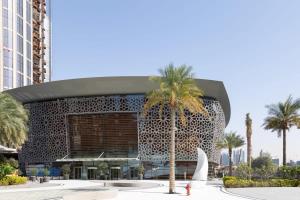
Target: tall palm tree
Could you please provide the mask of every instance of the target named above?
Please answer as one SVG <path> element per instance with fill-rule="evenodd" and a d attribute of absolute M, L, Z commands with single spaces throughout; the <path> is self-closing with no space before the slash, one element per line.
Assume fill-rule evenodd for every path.
<path fill-rule="evenodd" d="M 18 102 L 12 97 L 6 93 L 0 93 L 0 144 L 5 146 L 17 148 L 18 147 L 24 142 L 27 136 L 27 130 L 28 112 L 24 109 L 23 105 Z"/>
<path fill-rule="evenodd" d="M 251 167 L 251 163 L 252 149 L 252 139 L 251 141 L 252 133 L 252 118 L 251 120 L 250 115 L 248 112 L 246 115 L 245 125 L 246 123 L 246 130 L 247 146 L 247 163 L 249 167 Z"/>
<path fill-rule="evenodd" d="M 222 140 L 217 143 L 217 147 L 221 148 L 222 149 L 228 149 L 229 163 L 229 175 L 232 176 L 232 151 L 234 148 L 238 148 L 244 145 L 245 143 L 244 139 L 239 135 L 236 134 L 236 132 L 232 132 L 232 131 L 224 135 L 224 137 L 223 140 Z"/>
<path fill-rule="evenodd" d="M 170 132 L 169 161 L 170 165 L 169 186 L 169 192 L 170 194 L 175 192 L 175 133 L 176 129 L 177 129 L 175 125 L 176 121 L 176 115 L 178 115 L 180 123 L 184 125 L 186 124 L 185 109 L 192 113 L 198 113 L 207 114 L 203 102 L 201 98 L 203 95 L 203 91 L 198 88 L 194 80 L 192 72 L 192 68 L 185 65 L 182 65 L 178 67 L 175 67 L 171 64 L 165 68 L 159 70 L 161 76 L 157 77 L 152 77 L 149 79 L 159 84 L 159 89 L 156 89 L 150 92 L 146 95 L 147 100 L 144 106 L 144 111 L 145 117 L 150 109 L 156 106 L 160 107 L 159 108 L 159 113 L 161 117 L 164 108 L 168 107 L 170 114 Z"/>
<path fill-rule="evenodd" d="M 265 118 L 264 123 L 263 125 L 266 130 L 271 130 L 272 132 L 276 131 L 278 133 L 278 137 L 281 137 L 281 133 L 283 136 L 283 165 L 286 165 L 286 134 L 289 129 L 294 126 L 299 126 L 300 124 L 300 113 L 299 115 L 300 107 L 300 99 L 293 100 L 292 96 L 289 96 L 287 100 L 284 102 L 280 102 L 276 104 L 268 105 L 265 107 L 268 109 L 268 113 L 269 117 Z"/>

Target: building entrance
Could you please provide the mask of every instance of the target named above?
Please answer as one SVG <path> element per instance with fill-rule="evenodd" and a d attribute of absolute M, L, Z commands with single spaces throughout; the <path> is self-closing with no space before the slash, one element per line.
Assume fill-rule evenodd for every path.
<path fill-rule="evenodd" d="M 120 167 L 111 167 L 110 170 L 111 180 L 116 180 L 120 179 L 120 175 L 121 173 L 120 174 L 120 170 L 121 172 Z"/>
<path fill-rule="evenodd" d="M 82 167 L 74 167 L 74 178 L 77 179 L 81 179 L 82 178 L 81 174 L 82 176 Z"/>
<path fill-rule="evenodd" d="M 88 179 L 91 180 L 95 180 L 96 178 L 96 172 L 97 168 L 95 167 L 88 167 Z"/>

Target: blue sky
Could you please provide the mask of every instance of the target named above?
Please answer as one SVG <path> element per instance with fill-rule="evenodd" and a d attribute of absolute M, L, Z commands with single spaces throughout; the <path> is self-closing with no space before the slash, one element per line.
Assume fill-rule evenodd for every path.
<path fill-rule="evenodd" d="M 244 122 L 246 113 L 250 112 L 253 119 L 254 130 L 253 143 L 255 156 L 262 149 L 269 152 L 275 157 L 282 158 L 282 139 L 278 139 L 276 134 L 264 130 L 261 126 L 267 113 L 265 105 L 284 100 L 291 94 L 295 97 L 300 97 L 300 1 L 296 0 L 253 0 L 249 1 L 235 0 L 220 1 L 210 0 L 203 1 L 197 0 L 182 1 L 174 0 L 108 0 L 52 0 L 53 18 L 53 80 L 58 80 L 82 77 L 140 75 L 157 75 L 157 69 L 163 67 L 172 61 L 175 65 L 186 64 L 193 66 L 197 78 L 212 79 L 223 81 L 227 89 L 231 103 L 232 111 L 231 121 L 226 130 L 233 130 L 245 136 Z M 300 160 L 299 142 L 300 138 L 300 130 L 292 129 L 288 136 L 287 159 Z"/>

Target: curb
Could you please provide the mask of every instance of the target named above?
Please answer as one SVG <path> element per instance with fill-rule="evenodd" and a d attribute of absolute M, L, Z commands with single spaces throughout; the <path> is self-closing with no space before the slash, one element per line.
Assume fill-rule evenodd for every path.
<path fill-rule="evenodd" d="M 265 199 L 257 198 L 244 195 L 237 194 L 227 191 L 225 187 L 221 186 L 219 186 L 220 191 L 224 193 L 229 195 L 243 198 L 253 200 L 267 200 Z"/>

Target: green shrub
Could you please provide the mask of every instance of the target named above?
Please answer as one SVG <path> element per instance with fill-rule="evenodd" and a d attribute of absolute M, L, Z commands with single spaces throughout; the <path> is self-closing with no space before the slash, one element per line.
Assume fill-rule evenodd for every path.
<path fill-rule="evenodd" d="M 46 167 L 43 172 L 44 176 L 49 176 L 50 173 L 48 169 Z"/>
<path fill-rule="evenodd" d="M 292 180 L 288 179 L 278 179 L 260 180 L 252 180 L 232 178 L 226 178 L 224 182 L 224 186 L 227 188 L 233 188 L 252 187 L 296 187 L 300 186 L 300 180 L 295 180 L 297 179 Z"/>
<path fill-rule="evenodd" d="M 278 175 L 280 178 L 289 179 L 300 179 L 300 167 L 294 166 L 296 167 L 284 166 L 283 166 L 278 169 Z"/>
<path fill-rule="evenodd" d="M 30 172 L 31 177 L 32 176 L 36 176 L 37 174 L 37 169 L 36 168 L 32 168 Z"/>
<path fill-rule="evenodd" d="M 246 179 L 250 179 L 252 174 L 252 171 L 251 167 L 250 167 L 246 164 L 240 164 L 235 171 L 235 175 L 239 178 Z"/>
<path fill-rule="evenodd" d="M 9 185 L 9 182 L 5 176 L 4 179 L 3 177 L 0 181 L 0 185 L 2 186 L 6 186 Z"/>
<path fill-rule="evenodd" d="M 227 182 L 229 180 L 237 180 L 237 177 L 233 176 L 224 176 L 223 179 L 223 183 L 224 185 L 226 181 Z"/>
<path fill-rule="evenodd" d="M 63 174 L 64 175 L 69 175 L 71 171 L 70 165 L 69 164 L 65 164 L 61 167 Z"/>
<path fill-rule="evenodd" d="M 8 164 L 3 164 L 1 165 L 0 166 L 0 180 L 4 178 L 5 176 L 6 178 L 6 175 L 12 174 L 14 170 L 14 168 Z"/>
<path fill-rule="evenodd" d="M 100 162 L 97 167 L 97 172 L 98 170 L 99 175 L 105 175 L 109 173 L 109 167 L 107 163 L 105 162 Z"/>
<path fill-rule="evenodd" d="M 275 170 L 276 170 L 274 166 L 270 165 L 268 166 L 264 166 L 264 165 L 259 168 L 255 168 L 254 170 L 254 173 L 262 179 L 268 179 L 272 177 L 273 177 L 274 173 L 275 175 Z"/>
<path fill-rule="evenodd" d="M 251 165 L 253 169 L 258 168 L 262 168 L 263 166 L 270 167 L 268 166 L 273 166 L 274 164 L 272 162 L 272 158 L 270 156 L 266 155 L 265 156 L 261 156 L 256 158 L 253 160 Z"/>
<path fill-rule="evenodd" d="M 137 168 L 138 174 L 143 174 L 145 169 L 144 168 L 144 167 L 141 163 Z"/>
<path fill-rule="evenodd" d="M 0 181 L 0 185 L 12 185 L 25 184 L 27 182 L 27 178 L 26 177 L 14 176 L 7 176 L 3 178 Z"/>
<path fill-rule="evenodd" d="M 19 167 L 19 164 L 17 160 L 13 158 L 9 158 L 6 162 L 11 166 L 16 169 L 20 168 Z"/>

